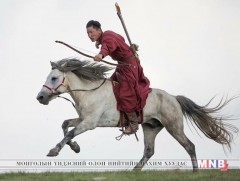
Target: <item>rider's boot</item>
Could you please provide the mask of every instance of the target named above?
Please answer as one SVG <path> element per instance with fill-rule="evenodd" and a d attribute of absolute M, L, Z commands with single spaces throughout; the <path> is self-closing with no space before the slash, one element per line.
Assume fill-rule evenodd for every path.
<path fill-rule="evenodd" d="M 129 120 L 129 124 L 123 132 L 125 134 L 129 134 L 127 135 L 132 134 L 133 134 L 137 132 L 138 128 L 138 118 L 136 112 L 129 112 L 131 113 L 126 113 L 127 116 Z"/>

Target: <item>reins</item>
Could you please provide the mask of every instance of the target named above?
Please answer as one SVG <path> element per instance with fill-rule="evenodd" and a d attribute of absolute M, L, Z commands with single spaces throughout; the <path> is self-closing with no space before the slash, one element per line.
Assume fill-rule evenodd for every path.
<path fill-rule="evenodd" d="M 92 89 L 76 89 L 70 90 L 66 92 L 63 93 L 67 93 L 77 91 L 92 91 L 96 90 L 102 86 L 106 81 L 108 79 L 105 78 L 101 84 L 97 87 Z"/>
<path fill-rule="evenodd" d="M 97 87 L 92 89 L 78 89 L 70 90 L 66 92 L 63 93 L 67 93 L 77 91 L 93 91 L 98 89 L 105 83 L 107 79 L 105 78 L 101 84 Z M 60 94 L 56 97 L 62 98 L 70 102 L 71 102 L 71 103 L 76 110 L 76 107 L 74 103 L 69 99 L 65 97 L 60 96 Z"/>
<path fill-rule="evenodd" d="M 76 110 L 76 107 L 72 101 L 67 98 L 60 96 L 60 94 L 63 94 L 57 90 L 62 86 L 66 87 L 65 86 L 64 84 L 65 80 L 65 76 L 66 77 L 65 73 L 63 73 L 63 78 L 61 82 L 58 86 L 52 88 L 49 86 L 45 84 L 42 86 L 50 90 L 55 95 L 57 95 L 57 97 L 62 98 L 72 103 L 73 106 Z M 107 78 L 104 78 L 103 82 L 98 86 L 94 88 L 90 89 L 75 89 L 64 92 L 62 93 L 68 93 L 76 91 L 93 91 L 98 89 L 106 82 Z"/>

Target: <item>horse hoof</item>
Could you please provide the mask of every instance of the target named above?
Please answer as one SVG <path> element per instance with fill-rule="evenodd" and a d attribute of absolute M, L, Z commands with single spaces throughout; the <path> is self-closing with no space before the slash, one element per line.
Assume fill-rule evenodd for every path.
<path fill-rule="evenodd" d="M 49 157 L 53 157 L 58 155 L 59 154 L 57 149 L 56 148 L 52 148 L 54 149 L 51 149 L 47 155 Z"/>
<path fill-rule="evenodd" d="M 70 146 L 72 150 L 76 153 L 79 153 L 80 151 L 80 147 L 75 140 Z"/>
<path fill-rule="evenodd" d="M 141 171 L 143 169 L 141 167 L 135 166 L 132 171 Z"/>
<path fill-rule="evenodd" d="M 193 168 L 193 172 L 196 173 L 198 172 L 198 168 Z"/>

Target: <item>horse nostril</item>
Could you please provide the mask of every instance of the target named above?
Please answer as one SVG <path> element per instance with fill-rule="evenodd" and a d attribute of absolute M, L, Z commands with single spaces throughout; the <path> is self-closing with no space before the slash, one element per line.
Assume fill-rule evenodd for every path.
<path fill-rule="evenodd" d="M 40 101 L 43 100 L 44 97 L 42 96 L 38 96 L 37 99 L 38 100 Z"/>

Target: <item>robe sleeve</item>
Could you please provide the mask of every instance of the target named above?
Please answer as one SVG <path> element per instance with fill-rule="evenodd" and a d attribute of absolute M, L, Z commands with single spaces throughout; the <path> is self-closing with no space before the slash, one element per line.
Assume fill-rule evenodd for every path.
<path fill-rule="evenodd" d="M 101 45 L 102 43 L 101 49 L 99 53 L 103 55 L 103 57 L 105 57 L 113 52 L 117 49 L 118 45 L 117 41 L 113 38 L 107 38 L 103 40 L 102 41 Z"/>

